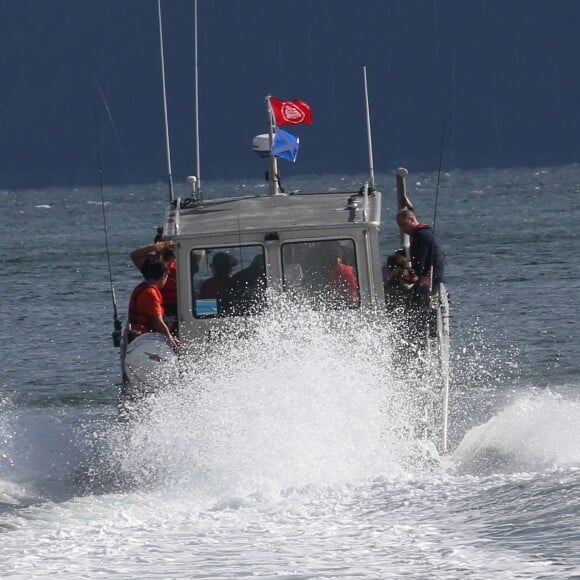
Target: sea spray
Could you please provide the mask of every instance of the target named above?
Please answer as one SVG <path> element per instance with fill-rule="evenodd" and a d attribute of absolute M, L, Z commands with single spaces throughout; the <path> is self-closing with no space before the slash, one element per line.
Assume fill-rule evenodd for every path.
<path fill-rule="evenodd" d="M 121 429 L 123 434 L 113 446 L 121 469 L 141 485 L 200 486 L 228 495 L 245 494 L 268 489 L 313 483 L 330 484 L 364 478 L 381 473 L 398 476 L 410 452 L 407 443 L 417 438 L 420 398 L 416 392 L 415 370 L 409 363 L 403 371 L 394 362 L 397 335 L 386 320 L 361 317 L 360 313 L 317 311 L 281 299 L 262 316 L 227 321 L 219 341 L 207 348 L 192 344 L 189 354 L 182 358 L 181 379 L 175 383 L 166 384 L 144 402 L 139 417 Z"/>
<path fill-rule="evenodd" d="M 476 426 L 466 433 L 455 454 L 455 460 L 460 472 L 479 474 L 505 472 L 531 472 L 573 465 L 580 466 L 580 402 L 572 400 L 546 389 L 545 391 L 529 391 L 515 395 L 505 408 L 483 424 Z"/>

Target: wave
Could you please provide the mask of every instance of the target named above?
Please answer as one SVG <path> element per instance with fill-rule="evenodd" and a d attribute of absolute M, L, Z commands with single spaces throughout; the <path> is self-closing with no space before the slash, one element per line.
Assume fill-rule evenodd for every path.
<path fill-rule="evenodd" d="M 547 469 L 580 465 L 580 401 L 547 390 L 542 392 L 527 393 L 518 397 L 499 413 L 484 424 L 472 428 L 464 437 L 453 456 L 460 472 L 479 474 L 502 472 L 513 472 L 536 471 Z"/>

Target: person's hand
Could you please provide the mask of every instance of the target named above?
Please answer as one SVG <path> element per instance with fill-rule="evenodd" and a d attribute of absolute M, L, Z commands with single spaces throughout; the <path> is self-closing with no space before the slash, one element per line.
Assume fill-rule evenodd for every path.
<path fill-rule="evenodd" d="M 164 241 L 157 242 L 154 244 L 155 251 L 159 252 L 159 253 L 166 249 L 174 249 L 175 245 L 172 241 L 168 240 L 164 240 Z"/>

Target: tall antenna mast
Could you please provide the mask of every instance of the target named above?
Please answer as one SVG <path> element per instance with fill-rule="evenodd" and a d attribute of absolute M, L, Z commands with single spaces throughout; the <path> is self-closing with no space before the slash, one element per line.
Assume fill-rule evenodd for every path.
<path fill-rule="evenodd" d="M 368 143 L 369 165 L 370 174 L 369 183 L 369 189 L 372 191 L 374 188 L 374 166 L 373 155 L 372 138 L 371 129 L 370 112 L 368 91 L 367 78 L 366 66 L 363 66 L 364 89 L 366 114 L 367 132 Z"/>
<path fill-rule="evenodd" d="M 195 62 L 194 69 L 195 95 L 195 127 L 196 149 L 196 159 L 197 193 L 201 192 L 201 180 L 200 157 L 199 117 L 199 102 L 198 79 L 198 15 L 197 0 L 195 0 L 194 5 L 195 20 L 194 27 L 194 58 Z"/>
<path fill-rule="evenodd" d="M 162 21 L 161 0 L 158 0 L 158 15 L 159 31 L 160 49 L 163 97 L 165 133 L 168 175 L 169 197 L 170 202 L 174 202 L 173 180 L 172 176 L 171 159 L 168 116 L 167 99 L 164 52 L 163 31 Z"/>

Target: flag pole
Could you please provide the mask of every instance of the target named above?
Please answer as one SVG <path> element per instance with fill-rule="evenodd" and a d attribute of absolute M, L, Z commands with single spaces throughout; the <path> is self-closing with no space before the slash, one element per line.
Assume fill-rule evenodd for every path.
<path fill-rule="evenodd" d="M 275 125 L 274 122 L 274 117 L 270 101 L 272 95 L 266 94 L 265 99 L 267 106 L 268 125 L 269 145 L 268 170 L 269 191 L 270 195 L 277 195 L 280 193 L 278 183 L 278 178 L 277 159 L 273 152 L 274 136 Z"/>

